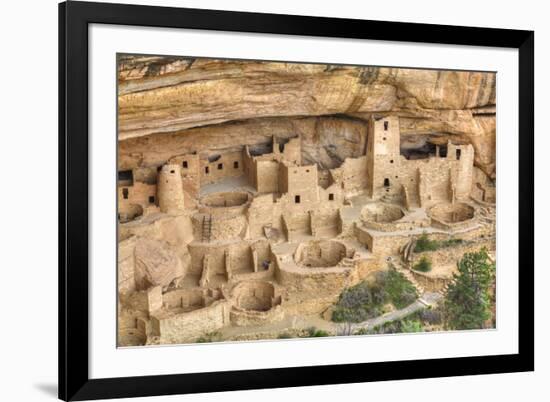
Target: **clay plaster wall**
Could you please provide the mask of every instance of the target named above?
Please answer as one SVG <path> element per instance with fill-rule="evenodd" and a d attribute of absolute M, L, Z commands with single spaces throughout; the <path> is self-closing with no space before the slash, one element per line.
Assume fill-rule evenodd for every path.
<path fill-rule="evenodd" d="M 160 336 L 160 343 L 183 343 L 194 342 L 197 338 L 205 333 L 211 332 L 220 329 L 229 323 L 229 309 L 228 302 L 224 300 L 214 302 L 212 305 L 194 311 L 178 314 L 164 314 L 154 315 L 151 317 L 154 334 Z"/>
<path fill-rule="evenodd" d="M 119 186 L 117 189 L 118 207 L 118 211 L 121 220 L 125 221 L 125 217 L 130 220 L 139 215 L 149 207 L 157 204 L 157 184 L 148 184 L 136 181 L 135 180 L 132 186 Z M 139 209 L 135 207 L 139 205 Z"/>
<path fill-rule="evenodd" d="M 311 215 L 309 211 L 296 211 L 294 212 L 284 212 L 282 216 L 283 220 L 284 230 L 287 237 L 288 241 L 291 241 L 294 233 L 302 233 L 311 234 L 310 227 L 311 229 Z"/>
<path fill-rule="evenodd" d="M 475 200 L 483 203 L 492 204 L 496 203 L 496 188 L 493 183 L 481 169 L 474 167 L 472 174 L 472 180 L 471 195 Z"/>
<path fill-rule="evenodd" d="M 362 156 L 357 158 L 346 158 L 342 165 L 338 168 L 331 170 L 332 176 L 335 182 L 339 183 L 341 187 L 346 195 L 352 195 L 365 190 L 368 184 L 368 177 L 367 156 Z"/>
<path fill-rule="evenodd" d="M 367 144 L 367 174 L 369 186 L 369 192 L 373 198 L 378 198 L 388 191 L 397 191 L 391 189 L 392 180 L 396 174 L 395 167 L 400 156 L 400 142 L 399 121 L 397 116 L 392 116 L 381 119 L 370 118 L 369 123 L 369 138 Z"/>
<path fill-rule="evenodd" d="M 337 272 L 319 272 L 305 269 L 301 270 L 282 270 L 277 264 L 275 272 L 277 280 L 285 289 L 288 295 L 285 299 L 285 303 L 284 307 L 286 311 L 301 314 L 311 314 L 320 313 L 337 301 L 341 291 L 352 283 L 353 274 L 351 269 L 342 269 Z"/>
<path fill-rule="evenodd" d="M 253 268 L 252 253 L 249 244 L 245 241 L 241 241 L 226 244 L 208 243 L 193 243 L 189 245 L 189 250 L 191 257 L 190 273 L 197 275 L 202 275 L 204 266 L 204 257 L 208 255 L 209 275 L 221 275 L 225 276 L 228 274 L 227 269 L 228 265 L 232 275 L 239 272 L 253 272 Z"/>
<path fill-rule="evenodd" d="M 159 173 L 158 184 L 158 190 L 159 206 L 161 211 L 167 213 L 176 213 L 185 209 L 184 195 L 183 190 L 182 177 L 180 165 L 172 164 L 168 164 L 163 166 Z"/>
<path fill-rule="evenodd" d="M 273 138 L 271 146 L 272 152 L 257 156 L 252 156 L 248 145 L 243 152 L 243 161 L 244 171 L 249 181 L 255 188 L 258 193 L 274 193 L 283 192 L 282 188 L 287 188 L 287 176 L 279 170 L 283 161 L 292 165 L 297 165 L 301 164 L 301 147 L 299 138 L 292 138 L 285 144 L 279 145 L 278 141 L 283 141 Z M 282 146 L 283 152 L 279 151 Z"/>
<path fill-rule="evenodd" d="M 281 291 L 276 285 L 271 282 L 263 281 L 246 281 L 240 283 L 233 288 L 231 292 L 231 298 L 233 302 L 233 307 L 230 313 L 230 318 L 233 325 L 240 326 L 244 326 L 259 325 L 280 320 L 285 315 L 281 306 L 282 300 L 281 295 Z"/>
<path fill-rule="evenodd" d="M 199 196 L 200 186 L 200 168 L 199 155 L 195 153 L 190 153 L 176 156 L 169 159 L 167 163 L 179 165 L 181 167 L 182 185 L 184 192 L 184 199 L 185 205 L 189 208 L 190 206 L 195 204 L 195 199 Z"/>
<path fill-rule="evenodd" d="M 240 151 L 222 152 L 205 155 L 201 155 L 199 162 L 200 162 L 200 184 L 203 185 L 216 182 L 222 179 L 230 177 L 238 177 L 244 175 L 244 170 L 243 151 L 239 150 Z M 212 162 L 208 161 L 213 159 L 218 156 L 220 157 Z"/>
<path fill-rule="evenodd" d="M 317 236 L 320 230 L 330 228 L 335 228 L 339 229 L 341 227 L 341 223 L 340 216 L 338 208 L 329 209 L 325 208 L 323 209 L 315 210 L 311 212 L 310 220 L 311 228 L 311 232 L 313 236 Z"/>
<path fill-rule="evenodd" d="M 264 227 L 273 227 L 282 231 L 281 216 L 275 213 L 276 208 L 272 194 L 266 194 L 255 197 L 250 206 L 247 212 L 247 216 L 249 224 L 249 234 L 250 238 L 264 237 Z"/>
<path fill-rule="evenodd" d="M 265 264 L 271 264 L 274 260 L 269 241 L 265 240 L 259 240 L 251 244 L 251 249 L 254 266 L 254 271 L 265 271 Z"/>
<path fill-rule="evenodd" d="M 245 215 L 230 215 L 226 216 L 220 215 L 211 215 L 199 213 L 192 216 L 193 232 L 194 238 L 198 241 L 206 241 L 231 240 L 241 238 L 244 236 L 246 229 L 247 221 Z M 209 238 L 208 237 L 208 233 L 205 233 L 203 238 L 203 219 L 208 219 L 211 218 Z"/>
<path fill-rule="evenodd" d="M 259 160 L 254 162 L 256 170 L 254 185 L 258 193 L 275 193 L 279 191 L 279 162 L 272 160 Z"/>
<path fill-rule="evenodd" d="M 287 193 L 290 199 L 295 204 L 308 204 L 315 203 L 319 201 L 317 166 L 316 165 L 304 166 L 291 166 L 284 163 L 280 165 L 280 174 L 281 180 L 279 184 L 279 189 L 280 193 Z"/>
<path fill-rule="evenodd" d="M 369 192 L 375 198 L 379 198 L 385 195 L 394 196 L 402 196 L 403 192 L 402 186 L 405 186 L 408 197 L 407 202 L 414 206 L 424 206 L 443 201 L 452 201 L 453 195 L 458 199 L 466 199 L 470 194 L 473 171 L 474 151 L 472 145 L 456 145 L 449 142 L 447 146 L 447 156 L 442 158 L 438 155 L 423 159 L 409 160 L 400 155 L 400 140 L 399 121 L 397 117 L 393 116 L 377 120 L 373 119 L 369 120 L 369 141 L 367 145 L 367 171 Z"/>

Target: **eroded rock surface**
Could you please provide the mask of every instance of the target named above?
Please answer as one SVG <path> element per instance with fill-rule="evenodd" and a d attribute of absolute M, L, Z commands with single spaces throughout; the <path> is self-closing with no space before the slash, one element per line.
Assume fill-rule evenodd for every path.
<path fill-rule="evenodd" d="M 270 136 L 289 137 L 300 131 L 304 143 L 303 158 L 329 168 L 336 166 L 347 156 L 356 156 L 364 145 L 366 121 L 371 114 L 399 115 L 402 135 L 425 135 L 434 141 L 472 143 L 476 152 L 476 165 L 493 178 L 495 173 L 495 112 L 496 88 L 495 75 L 490 73 L 302 64 L 206 59 L 189 59 L 174 57 L 140 57 L 124 56 L 119 66 L 119 135 L 121 150 L 121 169 L 164 162 L 168 157 L 183 151 L 222 148 L 239 137 L 245 145 L 268 143 Z M 149 155 L 143 156 L 145 148 Z"/>
<path fill-rule="evenodd" d="M 177 255 L 170 246 L 166 242 L 144 238 L 140 238 L 136 243 L 135 250 L 135 280 L 138 289 L 146 289 L 152 286 L 159 286 L 166 287 L 175 279 L 183 274 L 181 264 Z"/>

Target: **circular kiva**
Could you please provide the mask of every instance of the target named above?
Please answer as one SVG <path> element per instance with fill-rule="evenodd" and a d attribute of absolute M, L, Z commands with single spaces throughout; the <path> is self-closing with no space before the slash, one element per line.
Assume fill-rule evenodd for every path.
<path fill-rule="evenodd" d="M 319 241 L 311 241 L 300 244 L 296 251 L 294 258 L 296 263 L 300 266 L 310 268 L 323 268 L 336 266 L 340 261 L 346 257 L 346 249 L 345 245 L 339 242 L 330 240 L 323 240 Z"/>
<path fill-rule="evenodd" d="M 462 222 L 472 219 L 474 216 L 474 208 L 468 204 L 462 203 L 455 203 L 453 204 L 438 204 L 431 208 L 429 212 L 431 217 L 445 223 L 450 224 Z"/>
<path fill-rule="evenodd" d="M 402 218 L 404 214 L 402 210 L 399 206 L 394 205 L 385 203 L 372 203 L 364 206 L 361 212 L 362 220 L 367 222 L 382 223 L 391 223 L 397 221 Z"/>
<path fill-rule="evenodd" d="M 280 298 L 275 297 L 275 289 L 272 283 L 260 281 L 247 281 L 239 284 L 232 290 L 232 295 L 235 301 L 235 305 L 240 309 L 246 311 L 251 311 L 264 312 L 272 309 L 275 305 L 280 304 Z"/>
<path fill-rule="evenodd" d="M 136 328 L 121 328 L 119 331 L 118 345 L 123 347 L 134 346 L 140 346 L 145 345 L 147 337 L 142 331 Z"/>
<path fill-rule="evenodd" d="M 211 208 L 229 208 L 244 205 L 248 203 L 252 198 L 250 194 L 246 192 L 219 192 L 215 193 L 209 194 L 201 198 L 200 202 L 203 206 Z"/>

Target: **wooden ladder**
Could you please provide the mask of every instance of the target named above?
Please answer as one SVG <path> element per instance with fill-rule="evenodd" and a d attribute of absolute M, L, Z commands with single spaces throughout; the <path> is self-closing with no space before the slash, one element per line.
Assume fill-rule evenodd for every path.
<path fill-rule="evenodd" d="M 202 242 L 210 242 L 211 236 L 211 230 L 212 220 L 211 215 L 205 215 L 203 216 L 202 225 Z"/>

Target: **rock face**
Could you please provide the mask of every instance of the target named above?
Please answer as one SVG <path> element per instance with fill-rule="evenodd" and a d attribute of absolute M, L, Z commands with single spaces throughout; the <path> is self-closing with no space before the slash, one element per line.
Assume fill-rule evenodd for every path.
<path fill-rule="evenodd" d="M 141 238 L 136 242 L 135 253 L 135 280 L 137 289 L 146 289 L 152 286 L 159 286 L 166 287 L 176 278 L 183 275 L 181 263 L 178 257 L 168 244 L 161 241 Z"/>
<path fill-rule="evenodd" d="M 241 144 L 265 144 L 273 134 L 283 138 L 302 134 L 304 159 L 328 168 L 337 166 L 345 157 L 360 155 L 365 144 L 366 120 L 371 114 L 400 116 L 402 136 L 428 136 L 432 142 L 445 142 L 449 139 L 461 143 L 472 143 L 476 152 L 476 165 L 494 178 L 496 76 L 492 73 L 326 65 L 168 57 L 143 57 L 121 56 L 119 60 L 119 163 L 121 168 L 157 164 L 180 152 L 199 151 L 235 143 L 236 136 Z"/>

